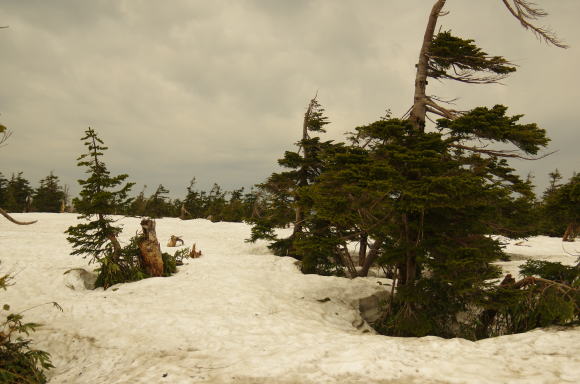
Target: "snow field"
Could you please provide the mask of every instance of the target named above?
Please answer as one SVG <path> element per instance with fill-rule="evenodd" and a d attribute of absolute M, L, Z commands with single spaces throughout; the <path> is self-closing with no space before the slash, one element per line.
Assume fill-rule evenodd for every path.
<path fill-rule="evenodd" d="M 357 300 L 391 287 L 377 283 L 385 279 L 370 278 L 353 280 L 300 274 L 293 259 L 270 256 L 264 243 L 252 244 L 243 242 L 249 235 L 249 226 L 237 223 L 214 223 L 204 220 L 157 219 L 157 231 L 163 249 L 173 253 L 175 249 L 165 249 L 164 244 L 171 234 L 182 236 L 189 247 L 194 241 L 204 254 L 201 258 L 187 261 L 173 277 L 153 278 L 108 289 L 86 290 L 63 273 L 72 268 L 91 268 L 84 259 L 68 255 L 72 251 L 62 231 L 76 222 L 76 214 L 15 214 L 20 219 L 38 218 L 39 222 L 31 226 L 18 226 L 0 220 L 0 271 L 15 273 L 15 285 L 2 294 L 2 303 L 9 303 L 15 312 L 46 302 L 57 301 L 65 312 L 44 306 L 25 312 L 25 320 L 46 324 L 33 337 L 36 346 L 51 353 L 56 369 L 49 371 L 50 383 L 427 383 L 580 383 L 580 329 L 549 329 L 474 342 L 458 339 L 447 340 L 434 337 L 416 338 L 392 338 L 374 334 L 363 322 L 358 311 Z M 529 239 L 530 247 L 510 245 L 507 251 L 530 257 L 560 257 L 568 261 L 574 259 L 563 254 L 557 239 L 541 238 Z M 126 242 L 139 227 L 139 219 L 125 217 L 122 241 Z"/>

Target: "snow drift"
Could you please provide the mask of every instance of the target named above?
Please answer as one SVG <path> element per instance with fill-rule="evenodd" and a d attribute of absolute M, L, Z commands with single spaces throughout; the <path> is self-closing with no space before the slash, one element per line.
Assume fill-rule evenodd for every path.
<path fill-rule="evenodd" d="M 173 277 L 156 278 L 115 286 L 105 291 L 86 289 L 90 276 L 69 270 L 76 268 L 91 270 L 86 260 L 68 255 L 71 250 L 62 231 L 76 222 L 76 214 L 15 214 L 20 219 L 39 218 L 39 223 L 25 228 L 4 221 L 0 221 L 0 268 L 3 273 L 14 273 L 16 285 L 3 293 L 3 302 L 10 303 L 14 312 L 55 300 L 65 309 L 62 313 L 48 306 L 26 312 L 25 319 L 46 325 L 33 335 L 36 347 L 50 352 L 56 369 L 49 372 L 50 383 L 412 383 L 580 383 L 580 328 L 568 329 L 553 328 L 474 342 L 461 339 L 421 338 L 395 338 L 376 335 L 365 323 L 358 310 L 358 301 L 389 288 L 384 279 L 368 278 L 352 280 L 301 274 L 292 259 L 271 256 L 264 243 L 250 244 L 243 242 L 249 235 L 249 226 L 237 223 L 213 223 L 203 220 L 160 219 L 157 224 L 158 237 L 162 243 L 173 234 L 182 236 L 188 247 L 196 242 L 204 257 L 187 261 Z M 575 258 L 563 252 L 559 239 L 537 237 L 517 247 L 514 242 L 508 246 L 508 252 L 518 254 L 517 260 L 504 264 L 511 272 L 524 258 L 541 258 L 572 263 Z M 122 240 L 127 241 L 139 227 L 139 219 L 125 218 Z"/>

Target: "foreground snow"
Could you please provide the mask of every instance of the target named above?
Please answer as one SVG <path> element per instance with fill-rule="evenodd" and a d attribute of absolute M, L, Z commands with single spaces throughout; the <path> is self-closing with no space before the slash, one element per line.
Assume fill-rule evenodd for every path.
<path fill-rule="evenodd" d="M 474 342 L 458 339 L 448 340 L 432 337 L 403 339 L 380 336 L 368 331 L 357 310 L 357 300 L 389 287 L 372 278 L 351 280 L 300 274 L 292 259 L 270 256 L 264 244 L 246 244 L 243 240 L 249 236 L 249 227 L 243 224 L 214 223 L 204 220 L 182 221 L 175 219 L 157 220 L 158 237 L 165 241 L 171 234 L 182 235 L 189 247 L 194 241 L 203 252 L 203 258 L 188 261 L 174 277 L 154 278 L 102 290 L 86 291 L 63 273 L 74 267 L 87 268 L 86 260 L 71 256 L 63 231 L 76 221 L 76 216 L 67 214 L 15 214 L 20 219 L 39 218 L 37 225 L 21 227 L 0 220 L 0 271 L 14 273 L 16 285 L 3 293 L 0 303 L 9 302 L 14 310 L 22 310 L 44 302 L 56 301 L 65 309 L 62 313 L 48 306 L 26 312 L 25 320 L 45 323 L 44 327 L 33 335 L 37 346 L 51 353 L 56 369 L 49 372 L 52 383 L 395 383 L 580 383 L 580 329 L 550 329 Z M 531 247 L 510 245 L 507 251 L 526 257 L 573 260 L 563 252 L 558 240 L 542 237 L 529 240 Z M 138 229 L 138 219 L 123 219 L 125 240 Z M 518 260 L 504 265 L 514 267 Z"/>

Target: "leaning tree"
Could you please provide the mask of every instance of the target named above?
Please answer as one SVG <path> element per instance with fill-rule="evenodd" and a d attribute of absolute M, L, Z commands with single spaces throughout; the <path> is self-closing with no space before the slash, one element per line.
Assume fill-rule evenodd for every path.
<path fill-rule="evenodd" d="M 455 36 L 449 29 L 435 32 L 446 1 L 437 0 L 430 14 L 417 65 L 414 101 L 409 113 L 400 118 L 385 117 L 374 123 L 357 127 L 350 137 L 350 145 L 335 145 L 321 155 L 323 171 L 313 184 L 299 189 L 300 201 L 308 201 L 313 215 L 306 217 L 297 245 L 299 255 L 324 254 L 326 261 L 336 260 L 350 277 L 366 275 L 370 266 L 376 262 L 388 269 L 396 282 L 397 294 L 390 303 L 383 325 L 384 332 L 394 335 L 426 335 L 478 337 L 488 333 L 489 327 L 477 329 L 477 323 L 491 324 L 499 316 L 458 320 L 461 313 L 475 315 L 472 309 L 491 307 L 490 292 L 494 290 L 493 279 L 499 277 L 499 270 L 492 263 L 503 256 L 501 245 L 487 234 L 500 232 L 514 237 L 523 236 L 514 228 L 502 228 L 506 212 L 517 215 L 521 200 L 532 195 L 531 184 L 516 175 L 507 160 L 514 158 L 535 159 L 549 141 L 544 130 L 534 123 L 523 123 L 521 115 L 510 116 L 503 104 L 460 111 L 448 106 L 442 99 L 427 92 L 428 79 L 449 80 L 470 84 L 494 84 L 516 71 L 516 67 L 502 56 L 490 55 L 471 40 Z M 526 27 L 548 42 L 559 47 L 565 47 L 549 30 L 535 26 L 532 21 L 547 14 L 524 0 L 503 1 L 510 12 Z M 362 268 L 356 268 L 350 257 L 349 247 L 354 243 L 358 245 Z M 326 224 L 324 234 L 319 230 L 321 222 Z"/>

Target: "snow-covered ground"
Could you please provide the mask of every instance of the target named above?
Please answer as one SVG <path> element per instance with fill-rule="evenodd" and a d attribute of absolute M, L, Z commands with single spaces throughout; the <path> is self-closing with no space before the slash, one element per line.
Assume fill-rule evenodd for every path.
<path fill-rule="evenodd" d="M 45 306 L 26 312 L 25 319 L 46 325 L 33 335 L 37 347 L 51 353 L 56 369 L 49 372 L 50 383 L 283 383 L 580 383 L 580 329 L 548 329 L 474 342 L 458 339 L 385 337 L 367 331 L 357 310 L 357 300 L 389 287 L 375 278 L 352 280 L 300 274 L 292 259 L 270 256 L 264 243 L 250 244 L 243 242 L 249 235 L 249 227 L 244 224 L 211 222 L 204 220 L 161 219 L 157 221 L 158 234 L 163 243 L 173 234 L 182 236 L 189 247 L 194 241 L 204 254 L 201 258 L 187 261 L 177 274 L 168 278 L 154 278 L 114 287 L 108 290 L 85 290 L 63 273 L 72 268 L 89 268 L 86 260 L 72 256 L 63 231 L 77 220 L 73 214 L 15 214 L 18 219 L 38 218 L 39 222 L 31 226 L 17 226 L 0 219 L 0 271 L 14 273 L 16 285 L 1 293 L 0 304 L 10 303 L 13 310 L 22 310 L 45 302 L 58 301 L 64 312 Z M 519 245 L 509 244 L 507 251 L 525 257 L 556 259 L 572 263 L 576 258 L 566 255 L 558 239 L 538 237 Z M 138 228 L 138 219 L 123 219 L 125 242 Z M 521 259 L 504 264 L 509 270 Z"/>

